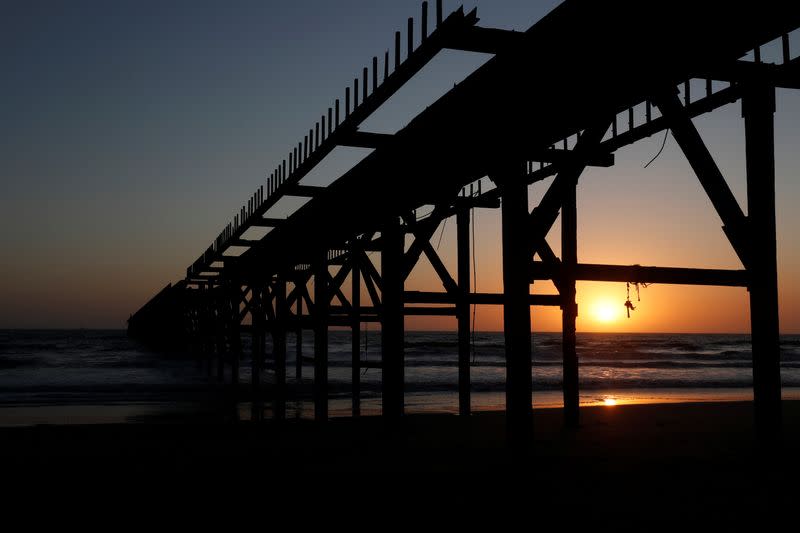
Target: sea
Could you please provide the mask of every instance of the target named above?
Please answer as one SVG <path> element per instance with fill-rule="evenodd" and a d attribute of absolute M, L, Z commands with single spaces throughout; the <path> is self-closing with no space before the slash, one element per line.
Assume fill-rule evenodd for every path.
<path fill-rule="evenodd" d="M 231 389 L 229 368 L 220 382 L 215 367 L 189 354 L 155 352 L 128 338 L 125 331 L 105 330 L 0 330 L 0 426 L 59 424 L 133 423 L 225 419 L 243 420 L 272 415 L 269 399 L 256 407 L 245 394 L 224 394 Z M 752 400 L 752 367 L 749 335 L 719 334 L 648 334 L 578 333 L 581 404 L 613 406 L 618 404 Z M 455 332 L 407 332 L 405 340 L 405 412 L 410 413 L 457 413 L 457 340 Z M 505 371 L 503 333 L 475 333 L 471 340 L 471 373 L 472 407 L 475 411 L 504 409 Z M 562 405 L 561 335 L 557 333 L 533 333 L 533 408 L 556 408 Z M 330 416 L 351 416 L 351 343 L 349 331 L 329 332 Z M 313 337 L 308 333 L 303 337 L 301 378 L 296 378 L 296 337 L 288 335 L 288 383 L 295 399 L 287 403 L 287 417 L 313 418 L 311 387 L 313 380 Z M 362 331 L 361 360 L 367 363 L 361 373 L 361 415 L 380 415 L 381 369 L 370 364 L 380 361 L 380 332 Z M 781 374 L 784 399 L 800 399 L 800 334 L 781 337 Z M 250 386 L 250 341 L 245 335 L 240 370 L 240 391 Z M 267 390 L 274 377 L 269 358 L 261 379 Z"/>

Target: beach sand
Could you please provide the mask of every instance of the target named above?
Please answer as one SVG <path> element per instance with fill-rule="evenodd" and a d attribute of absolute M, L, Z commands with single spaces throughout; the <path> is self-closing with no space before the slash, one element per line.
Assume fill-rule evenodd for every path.
<path fill-rule="evenodd" d="M 709 518 L 734 523 L 743 519 L 792 512 L 799 493 L 800 401 L 785 401 L 783 440 L 760 454 L 752 426 L 752 403 L 744 402 L 631 405 L 583 408 L 580 429 L 564 430 L 560 409 L 535 409 L 534 439 L 528 453 L 516 457 L 506 449 L 503 412 L 483 412 L 465 419 L 450 415 L 407 415 L 399 427 L 387 427 L 380 418 L 338 419 L 321 426 L 311 421 L 214 423 L 204 420 L 178 422 L 168 419 L 142 424 L 47 426 L 0 428 L 5 476 L 45 476 L 69 479 L 73 476 L 101 476 L 115 481 L 168 476 L 172 479 L 216 478 L 269 480 L 274 489 L 278 480 L 310 486 L 325 478 L 326 494 L 353 475 L 379 484 L 388 479 L 433 479 L 448 484 L 460 479 L 484 480 L 468 489 L 482 498 L 496 496 L 512 488 L 540 513 L 581 513 L 572 518 L 589 521 L 664 520 Z M 420 491 L 434 490 L 429 483 L 421 483 Z"/>

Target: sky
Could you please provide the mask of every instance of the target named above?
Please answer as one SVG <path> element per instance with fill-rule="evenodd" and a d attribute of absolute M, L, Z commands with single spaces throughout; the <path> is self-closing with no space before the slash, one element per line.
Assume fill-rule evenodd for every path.
<path fill-rule="evenodd" d="M 115 2 L 83 0 L 5 0 L 0 25 L 0 328 L 124 328 L 126 319 L 167 283 L 177 281 L 276 165 L 371 60 L 391 47 L 395 30 L 404 30 L 407 17 L 420 17 L 418 0 Z M 662 144 L 660 134 L 618 152 L 616 167 L 588 170 L 578 189 L 580 262 L 699 267 L 742 268 L 720 229 L 721 223 L 671 136 L 654 164 L 643 169 Z M 749 328 L 748 294 L 744 289 L 653 286 L 644 289 L 631 319 L 624 318 L 625 285 L 578 283 L 579 331 L 690 332 L 746 332 Z M 785 333 L 800 333 L 800 247 L 793 233 L 800 225 L 797 149 L 800 95 L 780 90 L 776 118 L 776 158 L 781 329 Z M 480 54 L 449 52 L 441 55 L 363 126 L 367 130 L 393 132 L 489 58 Z M 741 204 L 746 207 L 741 105 L 733 104 L 694 121 Z M 483 293 L 502 290 L 499 211 L 477 210 L 477 289 Z M 465 8 L 477 7 L 482 26 L 525 30 L 555 6 L 558 1 L 472 0 Z M 339 149 L 302 183 L 323 184 L 366 154 L 362 151 Z M 532 309 L 534 330 L 556 331 L 561 327 L 557 309 Z M 489 306 L 477 309 L 477 330 L 500 330 L 503 309 Z M 409 281 L 407 289 L 439 289 L 429 266 L 422 264 Z M 454 273 L 455 224 L 449 223 L 442 233 L 440 251 Z M 453 319 L 407 318 L 408 329 L 453 329 Z M 549 181 L 530 187 L 531 207 L 541 197 Z M 284 216 L 295 206 L 286 201 L 269 215 Z M 553 292 L 551 283 L 536 283 L 533 292 Z M 558 253 L 558 223 L 548 239 Z M 792 35 L 793 56 L 800 54 L 800 37 Z M 459 7 L 455 1 L 445 0 L 445 13 Z"/>

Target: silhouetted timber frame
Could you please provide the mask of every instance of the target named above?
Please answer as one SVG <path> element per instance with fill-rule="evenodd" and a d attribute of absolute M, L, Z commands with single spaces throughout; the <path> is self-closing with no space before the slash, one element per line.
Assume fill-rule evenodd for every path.
<path fill-rule="evenodd" d="M 666 7 L 660 2 L 567 0 L 525 33 L 480 27 L 476 11 L 456 10 L 444 19 L 438 0 L 433 31 L 428 30 L 428 3 L 423 1 L 420 37 L 415 41 L 413 18 L 408 20 L 405 55 L 400 31 L 395 34 L 393 64 L 386 50 L 381 77 L 377 55 L 345 91 L 343 107 L 338 98 L 276 168 L 203 254 L 187 270 L 187 278 L 164 289 L 129 320 L 130 335 L 195 351 L 224 378 L 226 363 L 237 384 L 242 332 L 253 336 L 253 392 L 258 399 L 267 333 L 273 337 L 275 418 L 282 419 L 286 398 L 286 332 L 314 330 L 314 416 L 321 422 L 328 420 L 328 327 L 343 326 L 353 329 L 352 415 L 359 416 L 359 372 L 367 364 L 382 367 L 384 418 L 397 421 L 404 413 L 404 315 L 455 315 L 458 325 L 459 413 L 470 415 L 469 312 L 471 305 L 503 305 L 507 362 L 507 425 L 511 442 L 525 445 L 531 433 L 531 306 L 560 306 L 563 318 L 564 418 L 570 428 L 579 425 L 578 362 L 575 344 L 576 280 L 735 286 L 750 291 L 756 431 L 766 441 L 778 435 L 781 425 L 781 399 L 775 218 L 774 117 L 776 88 L 800 88 L 800 59 L 791 56 L 788 33 L 800 26 L 800 5 L 777 1 L 747 2 L 725 12 L 716 4 L 674 0 Z M 724 232 L 743 265 L 741 271 L 582 264 L 578 262 L 576 187 L 586 167 L 614 165 L 614 151 L 666 130 L 673 135 L 722 221 Z M 392 136 L 359 130 L 359 126 L 444 49 L 490 53 L 493 58 Z M 741 100 L 746 141 L 747 215 L 743 212 L 691 119 Z M 470 286 L 470 209 L 502 209 L 503 293 L 476 293 Z M 304 186 L 300 181 L 338 146 L 370 148 L 374 152 L 326 187 Z M 430 242 L 438 227 L 453 215 L 457 224 L 457 274 L 454 279 Z M 424 253 L 441 280 L 443 292 L 406 291 L 405 281 Z M 377 363 L 360 360 L 361 324 L 378 321 L 382 327 L 382 359 Z M 286 219 L 265 218 L 266 212 L 285 196 L 308 197 L 310 201 Z M 555 176 L 535 210 L 528 211 L 528 185 Z M 778 39 L 782 49 L 781 64 L 762 63 L 760 47 Z M 562 258 L 556 257 L 545 237 L 561 214 Z M 530 283 L 542 279 L 553 280 L 557 294 L 531 295 Z M 243 240 L 244 233 L 253 227 L 272 228 L 261 240 Z M 692 95 L 690 80 L 705 80 L 705 93 Z M 348 300 L 344 286 L 351 272 L 352 296 Z M 246 249 L 240 256 L 225 254 L 232 246 Z M 361 302 L 362 284 L 370 298 L 367 306 Z M 433 206 L 425 217 L 416 216 L 422 206 Z M 296 354 L 302 362 L 301 335 Z M 753 61 L 739 59 L 753 51 Z M 713 81 L 728 82 L 716 90 Z"/>

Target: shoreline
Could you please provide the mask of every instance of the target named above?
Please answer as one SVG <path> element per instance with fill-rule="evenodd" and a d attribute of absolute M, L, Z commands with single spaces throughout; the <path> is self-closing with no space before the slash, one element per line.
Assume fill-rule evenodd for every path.
<path fill-rule="evenodd" d="M 29 427 L 41 425 L 56 426 L 124 424 L 146 424 L 163 418 L 179 424 L 184 419 L 191 423 L 199 421 L 210 424 L 251 421 L 254 413 L 252 401 L 241 397 L 233 404 L 225 395 L 227 389 L 220 387 L 202 394 L 147 397 L 105 399 L 88 397 L 78 401 L 59 401 L 25 402 L 0 404 L 0 428 Z M 647 389 L 599 390 L 582 390 L 580 402 L 581 409 L 634 405 L 660 405 L 706 403 L 753 402 L 752 388 L 709 388 L 701 389 L 651 388 Z M 440 392 L 410 392 L 405 395 L 406 412 L 407 416 L 430 415 L 458 415 L 458 397 L 453 391 Z M 472 413 L 503 413 L 505 408 L 505 392 L 472 392 Z M 558 410 L 563 407 L 562 391 L 547 390 L 533 392 L 533 410 Z M 314 412 L 313 402 L 309 399 L 287 401 L 287 420 L 313 420 Z M 331 396 L 329 400 L 331 420 L 347 419 L 351 417 L 351 399 L 347 396 Z M 365 395 L 361 401 L 361 417 L 381 417 L 381 397 L 374 395 Z M 800 388 L 784 387 L 783 401 L 800 401 Z M 263 418 L 272 419 L 271 401 L 267 400 L 263 405 Z"/>

